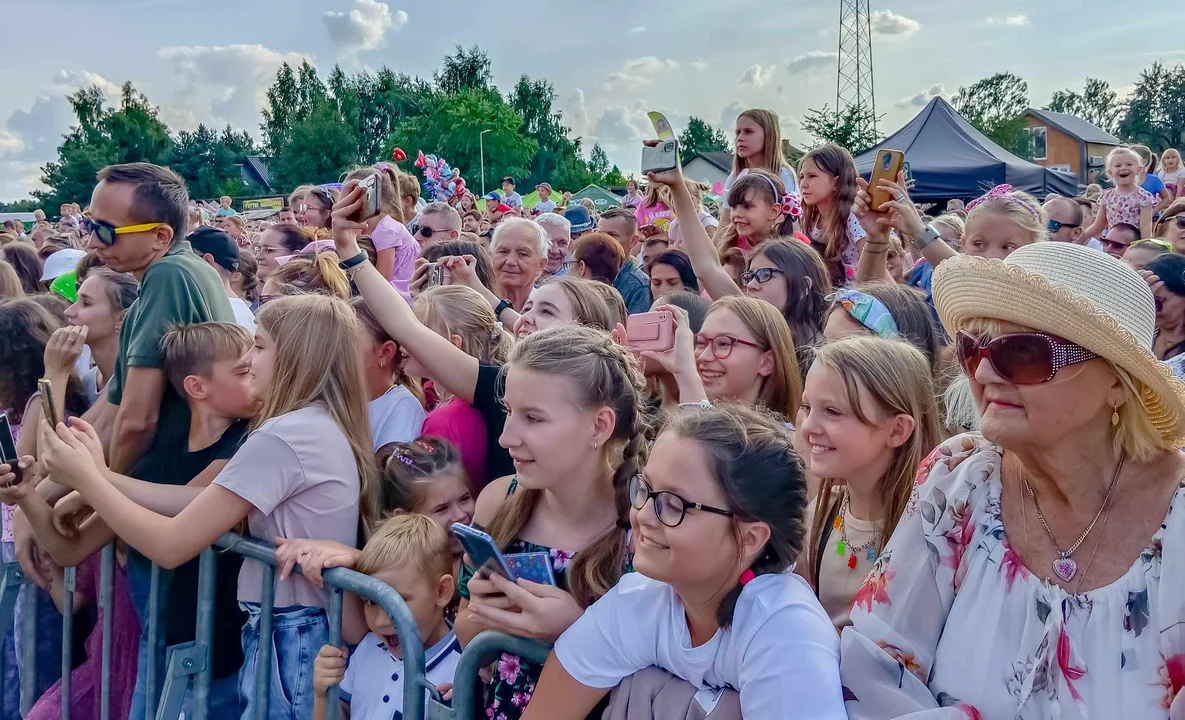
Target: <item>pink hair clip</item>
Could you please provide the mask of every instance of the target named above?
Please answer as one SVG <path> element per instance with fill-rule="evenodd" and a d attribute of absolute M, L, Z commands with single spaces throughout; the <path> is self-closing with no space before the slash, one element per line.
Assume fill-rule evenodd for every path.
<path fill-rule="evenodd" d="M 992 188 L 986 193 L 966 205 L 966 209 L 968 212 L 986 200 L 1005 196 L 1013 191 L 1013 187 L 1007 183 L 1003 183 Z"/>

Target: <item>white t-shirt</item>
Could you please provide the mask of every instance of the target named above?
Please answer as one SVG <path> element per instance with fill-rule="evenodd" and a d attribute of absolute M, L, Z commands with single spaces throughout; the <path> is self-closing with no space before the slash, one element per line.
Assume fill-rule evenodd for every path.
<path fill-rule="evenodd" d="M 672 220 L 668 228 L 668 234 L 671 239 L 673 244 L 683 244 L 683 238 L 679 223 L 677 218 Z M 701 224 L 705 229 L 719 226 L 719 221 L 709 213 L 701 209 L 698 212 L 698 217 Z"/>
<path fill-rule="evenodd" d="M 557 205 L 555 201 L 550 199 L 545 201 L 541 200 L 536 203 L 533 210 L 538 213 L 552 212 L 556 209 Z"/>
<path fill-rule="evenodd" d="M 392 656 L 383 643 L 374 633 L 368 633 L 349 658 L 345 676 L 340 686 L 340 700 L 349 703 L 351 720 L 391 720 L 403 716 L 404 664 L 403 659 Z M 426 680 L 435 685 L 453 682 L 456 667 L 461 656 L 461 649 L 455 636 L 452 632 L 425 652 Z"/>
<path fill-rule="evenodd" d="M 256 333 L 256 322 L 255 317 L 251 310 L 249 305 L 241 298 L 237 296 L 230 296 L 229 301 L 236 323 L 244 328 L 253 335 Z"/>
<path fill-rule="evenodd" d="M 637 671 L 650 666 L 660 667 L 703 690 L 717 690 L 725 686 L 738 690 L 744 718 L 846 720 L 839 671 L 839 638 L 830 620 L 804 579 L 791 573 L 760 575 L 746 585 L 737 602 L 731 629 L 721 629 L 705 644 L 692 648 L 683 605 L 671 586 L 632 572 L 586 611 L 560 638 L 553 649 L 565 670 L 578 682 L 592 688 L 610 688 Z"/>
<path fill-rule="evenodd" d="M 799 191 L 794 172 L 787 168 L 782 168 L 779 172 L 779 176 L 787 192 L 799 194 Z M 729 207 L 727 200 L 729 192 L 736 181 L 736 173 L 732 172 L 727 177 L 724 184 L 724 189 L 722 201 L 724 209 Z"/>
<path fill-rule="evenodd" d="M 383 395 L 369 402 L 369 421 L 374 449 L 377 450 L 387 443 L 396 442 L 412 442 L 420 433 L 427 414 L 419 402 L 409 390 L 401 385 L 395 385 Z"/>

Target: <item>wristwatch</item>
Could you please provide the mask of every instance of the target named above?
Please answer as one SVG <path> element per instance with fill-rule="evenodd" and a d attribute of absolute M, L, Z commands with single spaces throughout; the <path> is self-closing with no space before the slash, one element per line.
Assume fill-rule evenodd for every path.
<path fill-rule="evenodd" d="M 939 233 L 934 229 L 932 225 L 927 225 L 923 233 L 913 239 L 915 247 L 921 250 L 936 240 L 942 239 Z"/>
<path fill-rule="evenodd" d="M 339 261 L 339 266 L 344 272 L 350 282 L 353 282 L 355 273 L 361 268 L 362 264 L 368 260 L 368 256 L 365 251 L 361 251 L 352 257 L 345 260 Z"/>
<path fill-rule="evenodd" d="M 495 319 L 500 318 L 501 313 L 512 306 L 511 301 L 507 299 L 503 299 L 495 308 Z"/>

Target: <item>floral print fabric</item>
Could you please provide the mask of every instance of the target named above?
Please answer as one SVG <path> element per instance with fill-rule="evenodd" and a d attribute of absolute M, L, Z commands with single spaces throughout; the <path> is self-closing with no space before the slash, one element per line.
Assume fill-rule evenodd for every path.
<path fill-rule="evenodd" d="M 1166 718 L 1185 709 L 1185 627 L 1185 484 L 1176 490 L 1164 523 L 1126 573 L 1110 585 L 1075 595 L 1032 575 L 1011 549 L 1001 519 L 1001 450 L 977 434 L 954 437 L 935 450 L 920 469 L 913 495 L 893 536 L 856 597 L 851 613 L 853 625 L 843 631 L 841 671 L 850 719 L 904 717 L 916 720 L 1081 720 L 1101 718 Z"/>

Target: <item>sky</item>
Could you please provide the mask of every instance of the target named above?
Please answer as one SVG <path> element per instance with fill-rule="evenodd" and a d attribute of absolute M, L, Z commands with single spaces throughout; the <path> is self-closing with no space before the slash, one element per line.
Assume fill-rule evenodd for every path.
<path fill-rule="evenodd" d="M 0 200 L 19 199 L 40 186 L 40 166 L 56 157 L 57 145 L 74 120 L 65 96 L 79 87 L 98 83 L 113 101 L 121 84 L 129 80 L 153 102 L 174 131 L 202 123 L 248 129 L 258 138 L 263 94 L 281 63 L 308 59 L 325 76 L 335 63 L 348 70 L 386 66 L 426 78 L 457 45 L 479 45 L 490 54 L 496 86 L 507 92 L 522 74 L 550 79 L 572 135 L 583 137 L 586 150 L 597 141 L 627 174 L 640 166 L 640 141 L 649 134 L 646 110 L 663 110 L 678 130 L 693 114 L 731 133 L 736 115 L 746 107 L 765 107 L 779 112 L 786 137 L 800 146 L 810 142 L 798 123 L 808 109 L 835 104 L 839 13 L 837 0 L 601 0 L 597 2 L 479 3 L 472 0 L 203 0 L 0 0 L 0 27 L 7 28 L 0 91 Z M 1123 92 L 1133 87 L 1141 70 L 1157 60 L 1170 64 L 1185 61 L 1183 36 L 1161 30 L 1185 25 L 1185 4 L 1143 3 L 1138 14 L 1116 14 L 1113 3 L 1094 0 L 1067 2 L 932 0 L 872 0 L 875 98 L 881 133 L 892 133 L 936 95 L 952 96 L 961 87 L 998 72 L 1011 71 L 1029 82 L 1031 105 L 1044 106 L 1054 89 L 1081 89 L 1087 76 L 1102 78 Z"/>

